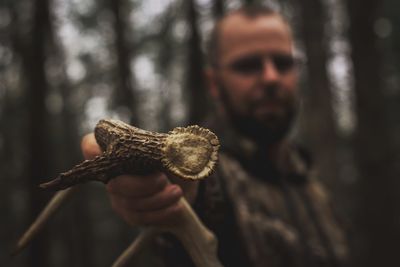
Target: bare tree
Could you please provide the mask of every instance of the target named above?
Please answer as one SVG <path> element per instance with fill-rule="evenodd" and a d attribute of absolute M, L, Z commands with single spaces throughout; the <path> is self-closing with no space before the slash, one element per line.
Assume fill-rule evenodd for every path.
<path fill-rule="evenodd" d="M 22 62 L 23 74 L 26 78 L 26 93 L 28 117 L 27 138 L 27 149 L 29 159 L 27 169 L 27 190 L 29 193 L 28 210 L 30 211 L 29 222 L 33 220 L 47 201 L 48 197 L 44 193 L 40 191 L 37 185 L 50 175 L 49 167 L 49 145 L 48 116 L 45 103 L 48 87 L 45 70 L 46 56 L 46 43 L 50 30 L 50 4 L 48 0 L 34 1 L 32 9 L 32 22 L 29 31 L 29 37 L 24 40 L 19 35 L 15 42 L 15 46 L 20 55 Z M 29 261 L 31 266 L 49 266 L 47 254 L 48 242 L 48 238 L 44 232 L 33 242 L 29 252 Z"/>
<path fill-rule="evenodd" d="M 351 56 L 354 68 L 357 121 L 357 127 L 355 137 L 355 154 L 360 176 L 358 184 L 359 192 L 359 200 L 357 208 L 356 219 L 357 238 L 354 248 L 356 263 L 352 266 L 399 266 L 398 251 L 398 240 L 400 240 L 400 231 L 398 224 L 399 197 L 397 197 L 399 190 L 399 175 L 396 171 L 394 144 L 391 138 L 386 116 L 383 84 L 382 55 L 379 48 L 377 36 L 374 32 L 374 24 L 379 17 L 383 2 L 378 0 L 352 0 L 347 2 L 350 21 L 349 37 L 352 48 Z"/>
<path fill-rule="evenodd" d="M 242 3 L 243 1 L 243 5 L 250 5 L 254 4 L 258 2 L 257 0 L 243 0 Z"/>
<path fill-rule="evenodd" d="M 327 23 L 325 10 L 321 0 L 303 0 L 298 3 L 298 8 L 300 11 L 301 29 L 307 60 L 307 83 L 304 92 L 304 105 L 303 124 L 305 135 L 312 151 L 316 166 L 319 170 L 321 179 L 329 185 L 330 187 L 334 185 L 338 175 L 337 156 L 337 136 L 332 103 L 331 84 L 327 73 L 328 47 L 326 35 L 324 30 Z"/>
<path fill-rule="evenodd" d="M 66 72 L 66 63 L 64 51 L 56 35 L 51 31 L 49 41 L 49 47 L 52 49 L 46 53 L 55 66 L 52 67 L 60 69 L 55 78 L 58 83 L 52 82 L 56 88 L 52 88 L 52 90 L 57 90 L 63 101 L 61 111 L 52 122 L 53 139 L 55 139 L 57 145 L 56 156 L 58 171 L 67 169 L 74 165 L 82 159 L 81 151 L 79 147 L 80 141 L 80 137 L 78 134 L 79 122 L 79 116 L 82 112 L 82 107 L 72 102 L 72 98 L 75 88 L 73 88 Z M 74 194 L 72 204 L 69 208 L 65 208 L 50 225 L 52 230 L 52 242 L 54 243 L 56 238 L 60 238 L 62 243 L 69 248 L 67 254 L 69 259 L 64 262 L 64 266 L 82 266 L 89 267 L 94 266 L 92 248 L 93 233 L 91 223 L 95 220 L 90 217 L 88 202 L 89 197 L 85 189 L 80 189 Z M 64 231 L 59 231 L 67 221 L 70 226 L 74 224 L 74 218 L 80 218 L 79 227 L 69 227 Z"/>
<path fill-rule="evenodd" d="M 186 89 L 189 96 L 189 124 L 197 124 L 201 122 L 207 114 L 209 107 L 209 102 L 207 99 L 207 93 L 205 89 L 205 79 L 203 71 L 204 63 L 201 47 L 201 38 L 198 23 L 198 14 L 195 0 L 190 0 L 186 3 L 186 15 L 189 28 L 188 46 L 187 67 L 188 68 L 187 72 Z"/>
<path fill-rule="evenodd" d="M 110 5 L 114 18 L 115 49 L 115 53 L 117 54 L 117 63 L 116 74 L 117 84 L 114 95 L 115 97 L 114 106 L 122 106 L 126 108 L 130 111 L 130 124 L 137 125 L 136 103 L 135 94 L 134 96 L 133 79 L 130 69 L 130 62 L 132 55 L 132 47 L 129 46 L 127 35 L 128 31 L 128 27 L 126 27 L 126 19 L 125 12 L 131 8 L 128 8 L 128 1 L 120 0 L 111 0 Z"/>
<path fill-rule="evenodd" d="M 214 0 L 213 3 L 212 10 L 214 18 L 217 19 L 221 17 L 225 12 L 224 0 Z"/>
<path fill-rule="evenodd" d="M 161 26 L 157 36 L 156 41 L 159 44 L 156 63 L 157 71 L 167 80 L 160 84 L 161 89 L 160 94 L 162 100 L 159 116 L 159 130 L 163 132 L 169 131 L 172 127 L 171 112 L 172 103 L 171 102 L 171 93 L 173 89 L 168 87 L 168 78 L 173 76 L 173 70 L 174 60 L 177 56 L 180 46 L 174 38 L 173 31 L 173 27 L 176 21 L 177 14 L 176 14 L 176 5 L 171 5 L 160 19 Z"/>

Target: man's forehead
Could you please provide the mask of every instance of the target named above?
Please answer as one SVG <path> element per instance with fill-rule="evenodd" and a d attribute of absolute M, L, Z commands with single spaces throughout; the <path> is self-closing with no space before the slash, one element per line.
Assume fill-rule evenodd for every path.
<path fill-rule="evenodd" d="M 277 37 L 282 39 L 291 43 L 291 33 L 289 28 L 286 22 L 277 14 L 266 15 L 262 15 L 254 17 L 250 17 L 240 14 L 232 14 L 227 17 L 221 22 L 219 30 L 219 42 L 223 47 L 225 43 L 229 44 L 233 42 L 244 41 L 250 38 L 262 38 L 267 36 L 265 35 L 270 35 L 272 37 Z"/>

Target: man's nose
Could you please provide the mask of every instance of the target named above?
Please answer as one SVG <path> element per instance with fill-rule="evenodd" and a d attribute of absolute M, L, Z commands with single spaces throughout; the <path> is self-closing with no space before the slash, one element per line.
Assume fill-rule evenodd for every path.
<path fill-rule="evenodd" d="M 268 83 L 276 83 L 278 80 L 280 75 L 273 62 L 271 59 L 265 59 L 264 62 L 263 67 L 262 78 L 263 82 Z"/>

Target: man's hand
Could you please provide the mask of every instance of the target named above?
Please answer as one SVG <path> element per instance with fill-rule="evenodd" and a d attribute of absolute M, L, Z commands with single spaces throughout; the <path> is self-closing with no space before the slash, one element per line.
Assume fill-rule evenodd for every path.
<path fill-rule="evenodd" d="M 187 181 L 180 181 L 175 178 L 171 177 L 171 180 L 176 181 L 180 185 L 170 183 L 168 178 L 164 173 L 156 172 L 145 176 L 131 175 L 125 175 L 114 178 L 106 186 L 111 202 L 113 208 L 125 221 L 131 225 L 167 225 L 173 223 L 177 216 L 183 210 L 179 200 L 184 194 L 190 203 L 195 199 L 197 191 L 197 182 Z M 82 139 L 81 146 L 83 154 L 86 159 L 91 159 L 102 153 L 100 148 L 96 142 L 94 134 L 88 134 Z"/>

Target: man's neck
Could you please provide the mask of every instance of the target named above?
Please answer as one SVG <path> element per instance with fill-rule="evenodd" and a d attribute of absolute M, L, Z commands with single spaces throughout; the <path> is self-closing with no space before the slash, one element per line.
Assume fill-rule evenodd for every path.
<path fill-rule="evenodd" d="M 267 158 L 272 164 L 273 165 L 277 167 L 277 169 L 281 169 L 284 166 L 287 159 L 289 142 L 288 142 L 287 138 L 286 138 L 271 144 L 265 146 Z"/>

